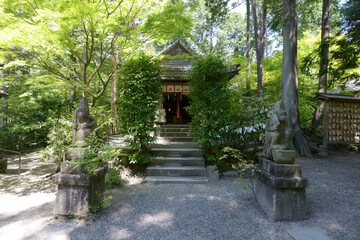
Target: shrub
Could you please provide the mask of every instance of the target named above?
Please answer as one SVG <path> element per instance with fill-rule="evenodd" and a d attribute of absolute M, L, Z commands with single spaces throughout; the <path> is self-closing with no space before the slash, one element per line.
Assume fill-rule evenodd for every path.
<path fill-rule="evenodd" d="M 62 116 L 54 125 L 51 129 L 48 135 L 48 145 L 42 152 L 42 156 L 43 154 L 42 160 L 51 160 L 55 162 L 60 162 L 63 158 L 65 152 L 67 148 L 71 145 L 72 141 L 72 123 Z"/>
<path fill-rule="evenodd" d="M 194 64 L 189 76 L 191 90 L 190 94 L 191 100 L 189 111 L 192 117 L 191 127 L 194 139 L 202 148 L 203 153 L 208 161 L 210 161 L 217 165 L 219 164 L 218 159 L 219 155 L 219 151 L 224 143 L 224 139 L 226 139 L 229 132 L 230 102 L 230 96 L 227 88 L 228 78 L 227 68 L 220 57 L 212 55 L 205 57 L 200 57 Z"/>
<path fill-rule="evenodd" d="M 95 131 L 91 133 L 91 134 L 86 140 L 88 145 L 85 150 L 84 154 L 81 158 L 77 159 L 72 159 L 71 161 L 81 164 L 84 164 L 85 169 L 87 173 L 94 173 L 96 169 L 97 169 L 103 166 L 107 162 L 112 160 L 118 156 L 121 150 L 112 148 L 109 144 L 104 143 L 103 139 L 99 138 L 97 135 L 96 131 Z"/>
<path fill-rule="evenodd" d="M 256 201 L 257 201 L 255 193 L 253 178 L 258 170 L 254 161 L 248 159 L 247 160 L 245 156 L 240 150 L 228 147 L 226 147 L 221 150 L 222 155 L 220 159 L 222 161 L 227 161 L 232 163 L 233 170 L 234 169 L 239 170 L 238 174 L 239 174 L 237 179 L 236 181 L 243 184 L 243 190 L 246 191 L 247 189 L 251 189 L 251 190 Z"/>
<path fill-rule="evenodd" d="M 161 90 L 160 67 L 147 56 L 142 54 L 137 58 L 133 58 L 129 60 L 122 66 L 118 89 L 119 89 L 120 95 L 118 99 L 118 112 L 121 130 L 130 140 L 130 146 L 136 150 L 136 155 L 130 156 L 130 163 L 145 163 L 151 160 L 147 152 L 147 145 L 155 141 L 155 137 L 149 134 L 156 131 L 155 123 L 157 106 L 160 102 Z"/>
<path fill-rule="evenodd" d="M 259 97 L 250 95 L 250 96 L 238 89 L 234 89 L 231 87 L 232 96 L 231 107 L 231 121 L 230 123 L 233 130 L 231 136 L 231 140 L 228 145 L 234 148 L 241 148 L 243 152 L 247 151 L 251 143 L 256 146 L 261 144 L 264 134 L 264 129 L 267 119 L 269 119 L 271 111 L 273 110 L 273 104 L 274 98 L 270 96 L 263 96 Z"/>
<path fill-rule="evenodd" d="M 105 177 L 105 185 L 107 189 L 110 189 L 118 186 L 122 186 L 124 183 L 121 177 L 121 170 L 117 168 L 113 167 L 110 167 L 108 172 Z"/>
<path fill-rule="evenodd" d="M 5 99 L 1 99 L 0 104 L 0 118 L 4 118 L 5 120 L 0 122 L 0 129 L 1 133 L 0 144 L 0 148 L 2 148 L 21 151 L 46 146 L 47 144 L 47 136 L 56 122 L 64 111 L 67 104 L 63 95 L 58 89 L 49 88 L 43 88 L 40 84 L 35 86 L 31 86 L 26 82 L 31 80 L 30 79 L 20 78 L 11 78 L 11 80 L 3 84 L 0 80 L 0 84 L 8 85 L 8 92 L 9 96 Z"/>

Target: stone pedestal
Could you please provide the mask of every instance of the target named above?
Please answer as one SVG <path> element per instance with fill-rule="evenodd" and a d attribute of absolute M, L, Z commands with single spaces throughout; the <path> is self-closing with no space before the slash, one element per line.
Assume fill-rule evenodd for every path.
<path fill-rule="evenodd" d="M 271 218 L 275 221 L 280 221 L 285 220 L 290 221 L 306 219 L 308 214 L 307 210 L 306 189 L 308 183 L 307 179 L 301 177 L 301 167 L 296 164 L 279 164 L 264 158 L 260 158 L 259 162 L 260 166 L 260 170 L 258 173 L 258 177 L 255 189 L 255 194 L 260 205 Z"/>
<path fill-rule="evenodd" d="M 219 180 L 219 172 L 216 166 L 214 165 L 209 165 L 211 166 L 207 166 L 206 172 L 207 170 L 207 176 L 208 180 L 213 181 Z"/>
<path fill-rule="evenodd" d="M 5 159 L 0 159 L 0 173 L 5 173 L 7 168 L 7 160 Z"/>
<path fill-rule="evenodd" d="M 324 145 L 320 145 L 319 148 L 319 155 L 322 156 L 328 156 L 328 147 Z"/>
<path fill-rule="evenodd" d="M 81 147 L 72 147 L 67 149 L 66 156 L 66 160 L 71 161 L 69 160 L 75 159 L 79 159 L 83 158 L 84 154 L 85 156 L 86 147 L 88 146 L 85 146 Z"/>
<path fill-rule="evenodd" d="M 56 201 L 54 211 L 54 215 L 67 216 L 79 216 L 86 217 L 90 212 L 90 206 L 101 205 L 103 194 L 105 190 L 105 175 L 107 171 L 107 166 L 98 169 L 95 174 L 85 174 L 83 166 L 66 161 L 61 163 L 61 169 L 60 173 L 53 175 L 52 180 L 54 184 L 58 184 L 58 188 L 56 196 Z"/>

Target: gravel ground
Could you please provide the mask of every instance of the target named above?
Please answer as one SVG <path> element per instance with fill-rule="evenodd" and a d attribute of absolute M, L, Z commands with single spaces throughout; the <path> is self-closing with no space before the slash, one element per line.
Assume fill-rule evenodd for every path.
<path fill-rule="evenodd" d="M 110 206 L 89 220 L 61 221 L 53 220 L 51 215 L 55 197 L 53 186 L 49 185 L 48 192 L 21 194 L 5 188 L 1 183 L 3 175 L 0 175 L 0 192 L 11 192 L 0 196 L 0 239 L 178 239 L 295 239 L 289 234 L 293 231 L 309 228 L 321 231 L 330 239 L 353 240 L 360 239 L 360 153 L 332 153 L 330 158 L 318 158 L 311 160 L 300 158 L 295 161 L 302 166 L 303 176 L 309 179 L 310 185 L 306 192 L 310 211 L 309 219 L 305 221 L 293 222 L 272 222 L 254 201 L 251 191 L 243 192 L 241 184 L 233 182 L 234 178 L 226 177 L 217 182 L 190 185 L 180 184 L 175 185 L 171 184 L 156 185 L 148 184 L 135 184 L 131 181 L 129 185 L 107 192 L 112 198 Z"/>
<path fill-rule="evenodd" d="M 296 161 L 297 164 L 301 165 L 303 176 L 309 179 L 310 186 L 307 189 L 307 197 L 310 213 L 308 220 L 294 223 L 278 224 L 285 228 L 314 227 L 324 230 L 331 239 L 336 239 L 343 240 L 347 239 L 352 240 L 360 240 L 360 153 L 331 153 L 330 157 L 319 157 L 314 160 L 307 160 L 299 157 Z"/>

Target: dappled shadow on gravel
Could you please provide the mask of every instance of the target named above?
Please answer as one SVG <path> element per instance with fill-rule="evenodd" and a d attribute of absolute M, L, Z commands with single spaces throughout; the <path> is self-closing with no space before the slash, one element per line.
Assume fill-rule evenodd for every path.
<path fill-rule="evenodd" d="M 8 157 L 8 168 L 6 171 L 6 173 L 0 174 L 0 193 L 6 193 L 21 196 L 25 196 L 33 193 L 42 192 L 56 192 L 56 186 L 51 181 L 51 175 L 55 173 L 58 164 L 46 162 L 38 162 L 38 160 L 41 156 L 41 155 L 34 153 L 22 156 L 22 160 L 21 175 L 18 174 L 18 167 L 19 165 L 17 157 Z"/>
<path fill-rule="evenodd" d="M 359 239 L 360 233 L 360 153 L 352 152 L 340 153 L 342 152 L 332 152 L 329 157 L 318 157 L 313 160 L 307 160 L 303 158 L 297 159 L 296 162 L 302 166 L 303 176 L 309 179 L 310 186 L 307 189 L 307 196 L 310 213 L 308 220 L 294 223 L 281 223 L 280 225 L 286 228 L 314 227 L 325 230 L 328 236 L 334 239 Z"/>
<path fill-rule="evenodd" d="M 239 183 L 233 183 L 232 178 L 218 182 L 205 184 L 163 184 L 159 185 L 145 184 L 119 189 L 113 199 L 111 205 L 97 221 L 76 229 L 70 233 L 71 239 L 88 239 L 91 235 L 91 239 L 209 239 L 292 239 L 288 234 L 272 224 L 258 207 L 250 192 L 244 193 Z"/>
<path fill-rule="evenodd" d="M 8 240 L 24 239 L 30 235 L 38 234 L 38 232 L 47 227 L 52 217 L 52 211 L 54 204 L 55 195 L 47 193 L 37 193 L 31 195 L 23 196 L 19 196 L 7 194 L 2 194 L 0 198 L 0 239 L 10 239 Z"/>
<path fill-rule="evenodd" d="M 217 182 L 200 185 L 173 185 L 169 184 L 157 185 L 145 184 L 121 188 L 114 191 L 114 197 L 109 208 L 105 210 L 97 220 L 77 228 L 70 233 L 71 239 L 131 239 L 294 239 L 288 234 L 289 230 L 307 228 L 323 230 L 330 239 L 353 240 L 359 237 L 360 206 L 359 183 L 360 179 L 360 153 L 331 153 L 331 156 L 326 158 L 318 157 L 312 160 L 300 158 L 296 162 L 302 166 L 303 176 L 309 179 L 310 185 L 307 189 L 307 196 L 309 208 L 309 220 L 294 222 L 272 222 L 254 201 L 251 191 L 246 193 L 242 191 L 242 184 L 234 183 L 232 178 L 223 179 Z"/>
<path fill-rule="evenodd" d="M 107 194 L 113 196 L 110 206 L 88 220 L 79 222 L 67 221 L 56 221 L 52 219 L 52 212 L 55 196 L 56 186 L 52 184 L 50 178 L 52 166 L 30 160 L 23 165 L 25 170 L 21 176 L 14 174 L 16 160 L 8 173 L 0 175 L 0 239 L 140 239 L 254 239 L 259 240 L 266 239 L 293 239 L 290 235 L 291 230 L 311 228 L 323 230 L 330 239 L 352 240 L 360 237 L 360 153 L 338 153 L 331 153 L 330 157 L 318 157 L 312 160 L 299 158 L 295 161 L 302 166 L 303 176 L 309 179 L 310 185 L 307 189 L 307 198 L 310 212 L 308 220 L 295 222 L 272 222 L 254 201 L 251 191 L 243 192 L 241 183 L 234 183 L 232 176 L 223 178 L 219 181 L 205 184 L 164 184 L 160 185 L 146 184 L 135 184 L 142 181 L 137 181 L 131 185 L 107 191 Z"/>

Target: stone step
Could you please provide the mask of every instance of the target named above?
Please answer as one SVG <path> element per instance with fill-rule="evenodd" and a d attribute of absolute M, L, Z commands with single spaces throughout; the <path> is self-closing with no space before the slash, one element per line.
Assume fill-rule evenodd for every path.
<path fill-rule="evenodd" d="M 191 132 L 170 132 L 166 131 L 164 132 L 159 132 L 159 136 L 162 137 L 191 137 Z"/>
<path fill-rule="evenodd" d="M 111 148 L 116 149 L 121 149 L 125 151 L 126 152 L 130 152 L 134 150 L 135 149 L 133 149 L 130 147 L 122 145 L 123 144 L 110 143 L 111 147 Z"/>
<path fill-rule="evenodd" d="M 163 141 L 162 139 L 158 139 L 156 143 L 150 145 L 150 148 L 168 148 L 175 149 L 173 148 L 188 149 L 199 149 L 200 147 L 200 146 L 192 142 L 173 142 Z"/>
<path fill-rule="evenodd" d="M 187 158 L 175 157 L 157 157 L 153 158 L 152 164 L 158 166 L 204 166 L 204 159 L 200 157 L 191 157 Z"/>
<path fill-rule="evenodd" d="M 189 128 L 180 128 L 182 127 L 177 128 L 171 127 L 172 128 L 160 127 L 159 130 L 160 133 L 169 132 L 191 132 L 191 129 Z"/>
<path fill-rule="evenodd" d="M 191 149 L 183 148 L 185 149 L 177 148 L 153 148 L 152 147 L 151 152 L 154 157 L 202 157 L 202 154 L 198 151 L 201 149 L 197 149 L 195 148 Z"/>
<path fill-rule="evenodd" d="M 154 184 L 160 183 L 158 184 L 165 183 L 182 183 L 187 184 L 192 183 L 196 184 L 197 183 L 204 183 L 208 182 L 208 179 L 205 177 L 188 176 L 178 177 L 159 176 L 147 176 L 145 179 L 145 183 L 156 183 Z"/>
<path fill-rule="evenodd" d="M 161 124 L 160 129 L 164 129 L 177 128 L 190 129 L 190 125 L 188 124 L 165 124 L 167 125 L 162 125 Z"/>
<path fill-rule="evenodd" d="M 177 177 L 184 176 L 199 176 L 206 177 L 206 168 L 203 166 L 149 166 L 146 170 L 146 171 L 147 176 L 173 176 Z"/>
<path fill-rule="evenodd" d="M 193 138 L 191 137 L 159 137 L 157 138 L 159 141 L 166 142 L 192 142 L 193 140 Z"/>

